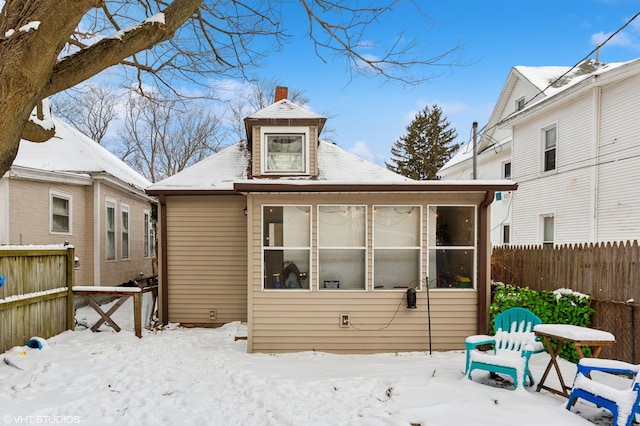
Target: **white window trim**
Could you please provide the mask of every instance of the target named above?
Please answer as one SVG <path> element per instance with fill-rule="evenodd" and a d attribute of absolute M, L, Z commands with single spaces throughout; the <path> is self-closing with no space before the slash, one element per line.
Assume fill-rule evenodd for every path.
<path fill-rule="evenodd" d="M 477 291 L 477 284 L 476 279 L 478 272 L 478 263 L 477 265 L 479 247 L 478 246 L 478 229 L 479 225 L 478 220 L 478 206 L 473 204 L 429 204 L 426 206 L 427 216 L 427 232 L 431 233 L 431 220 L 433 220 L 430 216 L 431 207 L 473 207 L 474 215 L 474 219 L 473 246 L 445 246 L 449 249 L 463 250 L 468 249 L 474 250 L 472 280 L 473 278 L 473 286 L 470 288 L 456 288 L 430 287 L 430 291 L 463 291 L 467 290 Z M 432 280 L 431 276 L 435 276 L 435 271 L 430 271 L 430 262 L 429 255 L 431 251 L 443 247 L 437 245 L 436 237 L 432 238 L 436 245 L 431 245 L 431 236 L 427 234 L 427 276 L 430 282 Z M 426 285 L 430 285 L 428 281 Z"/>
<path fill-rule="evenodd" d="M 73 198 L 72 194 L 52 189 L 50 189 L 49 194 L 49 233 L 53 235 L 73 235 Z M 69 227 L 68 231 L 53 231 L 53 197 L 64 199 L 68 200 L 68 207 Z"/>
<path fill-rule="evenodd" d="M 423 269 L 423 234 L 422 205 L 404 205 L 395 204 L 391 205 L 372 205 L 373 214 L 374 216 L 377 208 L 382 207 L 417 208 L 419 217 L 418 232 L 418 246 L 376 247 L 375 236 L 375 219 L 372 218 L 372 240 L 371 247 L 373 268 L 372 269 L 373 277 L 372 275 L 373 289 L 375 291 L 400 291 L 405 292 L 407 288 L 389 289 L 380 289 L 376 290 L 375 285 L 375 258 L 375 252 L 376 248 L 388 250 L 418 250 L 418 257 L 419 261 L 418 270 L 418 281 L 414 287 L 418 291 L 422 290 L 422 277 L 421 277 Z"/>
<path fill-rule="evenodd" d="M 505 246 L 511 245 L 511 231 L 512 233 L 511 225 L 510 223 L 506 223 L 501 225 L 501 234 L 500 236 L 502 245 L 507 245 Z M 507 242 L 504 241 L 504 231 L 507 226 L 509 230 L 509 241 Z"/>
<path fill-rule="evenodd" d="M 501 165 L 502 171 L 501 169 L 502 179 L 507 179 L 511 180 L 513 175 L 513 165 L 511 160 L 507 160 L 502 162 Z M 505 169 L 506 164 L 510 164 L 510 176 L 508 177 L 506 176 Z"/>
<path fill-rule="evenodd" d="M 154 258 L 154 242 L 151 212 L 147 209 L 143 209 L 143 258 Z M 148 246 L 148 250 L 145 254 L 144 250 L 144 246 L 146 243 Z M 147 230 L 147 235 L 145 235 L 145 226 Z"/>
<path fill-rule="evenodd" d="M 523 110 L 526 105 L 525 96 L 523 96 L 515 100 L 515 111 L 519 111 Z M 522 102 L 523 105 L 522 108 L 520 108 L 518 107 L 520 102 Z"/>
<path fill-rule="evenodd" d="M 310 174 L 310 136 L 309 127 L 297 126 L 290 127 L 276 126 L 262 126 L 260 130 L 261 156 L 261 174 L 288 175 L 293 175 Z M 285 171 L 269 171 L 267 167 L 267 154 L 266 135 L 269 134 L 304 134 L 303 152 L 304 170 L 302 171 L 289 172 Z"/>
<path fill-rule="evenodd" d="M 131 216 L 130 209 L 129 205 L 125 203 L 121 203 L 120 209 L 121 227 L 120 225 L 121 245 L 121 259 L 126 260 L 131 259 Z M 125 211 L 127 214 L 127 236 L 128 234 L 127 243 L 127 250 L 128 256 L 124 258 L 124 251 L 122 245 L 125 242 L 123 237 L 125 228 L 124 229 L 124 224 L 122 220 L 122 215 Z"/>
<path fill-rule="evenodd" d="M 317 235 L 316 254 L 318 265 L 317 290 L 324 292 L 364 292 L 369 291 L 369 264 L 368 253 L 370 248 L 368 246 L 369 219 L 368 212 L 368 205 L 364 204 L 354 204 L 342 203 L 338 204 L 318 204 L 316 208 L 318 221 L 320 220 L 320 207 L 364 207 L 364 225 L 363 229 L 364 235 L 364 246 L 351 246 L 347 247 L 343 246 L 321 246 L 319 242 L 320 240 L 320 226 L 318 222 L 316 229 Z M 320 253 L 322 249 L 331 250 L 360 250 L 364 249 L 365 257 L 364 255 L 365 262 L 364 269 L 365 273 L 364 280 L 364 288 L 342 289 L 336 289 L 322 288 L 320 282 Z"/>
<path fill-rule="evenodd" d="M 260 205 L 261 225 L 260 230 L 261 228 L 261 275 L 265 277 L 265 251 L 274 250 L 282 250 L 286 249 L 295 250 L 308 250 L 309 254 L 309 269 L 307 272 L 307 276 L 308 288 L 297 288 L 284 290 L 286 293 L 293 292 L 308 292 L 312 291 L 313 263 L 312 251 L 313 239 L 313 212 L 312 205 L 308 204 L 279 204 L 265 203 Z M 272 207 L 303 207 L 308 209 L 309 215 L 309 247 L 293 246 L 264 246 L 264 236 L 262 234 L 264 227 L 264 218 L 263 209 L 265 206 Z M 283 292 L 283 289 L 274 289 L 265 287 L 265 283 L 262 279 L 261 290 L 269 292 Z"/>
<path fill-rule="evenodd" d="M 115 199 L 108 197 L 105 200 L 105 251 L 105 261 L 112 262 L 117 260 L 118 252 L 118 235 L 117 230 L 118 226 L 117 203 Z M 108 255 L 108 251 L 107 247 L 108 241 L 108 210 L 111 206 L 114 210 L 114 257 L 109 259 Z"/>
<path fill-rule="evenodd" d="M 555 248 L 556 242 L 556 228 L 557 230 L 556 216 L 555 212 L 549 212 L 545 213 L 540 213 L 538 216 L 538 232 L 540 244 L 543 245 L 546 243 L 551 243 Z M 553 217 L 554 221 L 554 230 L 553 241 L 545 241 L 544 236 L 545 238 L 544 219 L 548 217 Z"/>
<path fill-rule="evenodd" d="M 546 126 L 545 126 L 540 129 L 540 143 L 541 155 L 539 156 L 540 160 L 540 172 L 543 174 L 551 174 L 556 173 L 558 169 L 559 137 L 559 129 L 558 124 L 559 123 L 555 122 Z M 555 150 L 555 167 L 549 170 L 545 170 L 545 155 L 547 150 L 546 145 L 546 131 L 551 129 L 555 128 L 556 133 Z"/>

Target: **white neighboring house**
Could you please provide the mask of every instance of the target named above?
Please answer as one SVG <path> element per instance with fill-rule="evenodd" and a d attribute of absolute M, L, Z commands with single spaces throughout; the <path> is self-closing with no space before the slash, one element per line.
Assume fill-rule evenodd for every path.
<path fill-rule="evenodd" d="M 477 143 L 477 179 L 511 179 L 519 185 L 514 193 L 496 193 L 496 201 L 492 204 L 491 239 L 493 245 L 560 244 L 635 240 L 640 238 L 640 185 L 636 182 L 640 165 L 640 58 L 627 62 L 605 64 L 587 60 L 576 67 L 515 67 L 511 70 L 488 123 Z M 472 148 L 466 144 L 438 173 L 445 180 L 470 179 L 473 168 Z"/>
<path fill-rule="evenodd" d="M 0 245 L 72 244 L 80 264 L 75 275 L 75 285 L 112 286 L 155 274 L 155 237 L 153 223 L 155 200 L 144 193 L 150 182 L 100 145 L 62 121 L 53 118 L 56 130 L 54 137 L 45 143 L 37 143 L 21 140 L 19 150 L 11 168 L 0 180 Z"/>

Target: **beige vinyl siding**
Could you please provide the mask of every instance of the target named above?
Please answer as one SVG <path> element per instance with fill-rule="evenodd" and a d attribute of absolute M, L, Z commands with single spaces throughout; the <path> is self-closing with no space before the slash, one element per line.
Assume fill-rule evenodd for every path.
<path fill-rule="evenodd" d="M 250 279 L 248 352 L 284 352 L 314 350 L 338 353 L 370 353 L 394 351 L 422 351 L 429 350 L 427 296 L 426 286 L 417 292 L 417 309 L 406 309 L 406 290 L 372 291 L 372 266 L 371 235 L 372 205 L 422 205 L 422 242 L 421 277 L 425 279 L 427 268 L 427 221 L 426 206 L 432 204 L 478 204 L 485 194 L 461 194 L 436 193 L 430 194 L 322 194 L 250 195 L 249 200 L 252 225 L 250 242 L 254 245 L 250 248 L 252 265 Z M 318 204 L 367 204 L 367 247 L 367 291 L 317 291 L 317 228 L 316 217 Z M 312 206 L 312 243 L 310 280 L 311 290 L 262 290 L 261 247 L 262 236 L 261 209 L 262 204 L 291 204 Z M 430 289 L 432 350 L 463 349 L 464 337 L 477 332 L 477 290 Z M 339 320 L 341 314 L 348 314 L 354 327 L 340 327 Z"/>
<path fill-rule="evenodd" d="M 169 321 L 186 324 L 217 325 L 234 321 L 247 321 L 247 282 L 246 217 L 243 211 L 246 205 L 244 196 L 170 196 L 166 198 L 167 248 L 167 270 L 169 310 Z M 211 319 L 210 310 L 216 310 L 216 319 Z"/>

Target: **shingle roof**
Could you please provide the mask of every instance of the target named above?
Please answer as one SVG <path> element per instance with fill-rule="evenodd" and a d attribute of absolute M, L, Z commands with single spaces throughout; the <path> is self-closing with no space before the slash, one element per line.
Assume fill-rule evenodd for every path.
<path fill-rule="evenodd" d="M 285 98 L 262 109 L 247 117 L 249 119 L 321 119 L 325 117 L 310 110 L 294 103 Z"/>

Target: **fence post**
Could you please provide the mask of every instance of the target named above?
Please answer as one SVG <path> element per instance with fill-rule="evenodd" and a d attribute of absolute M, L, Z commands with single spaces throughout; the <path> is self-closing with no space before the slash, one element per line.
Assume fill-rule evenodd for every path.
<path fill-rule="evenodd" d="M 67 285 L 67 330 L 75 330 L 75 303 L 73 291 L 74 282 L 75 266 L 75 249 L 70 246 L 67 249 L 66 275 Z"/>

